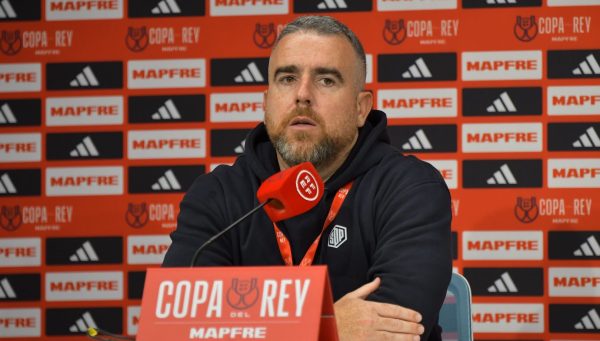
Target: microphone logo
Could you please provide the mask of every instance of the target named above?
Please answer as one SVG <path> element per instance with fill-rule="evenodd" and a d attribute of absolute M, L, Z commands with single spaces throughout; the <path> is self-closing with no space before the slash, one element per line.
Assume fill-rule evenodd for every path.
<path fill-rule="evenodd" d="M 237 278 L 234 278 L 230 287 L 227 292 L 226 298 L 228 303 L 231 307 L 236 309 L 243 310 L 247 309 L 251 307 L 257 302 L 259 295 L 259 291 L 257 285 L 257 278 L 253 278 L 244 280 L 241 280 Z"/>
<path fill-rule="evenodd" d="M 296 188 L 299 195 L 304 199 L 308 201 L 312 201 L 316 200 L 319 196 L 319 187 L 316 179 L 313 174 L 306 170 L 303 170 L 298 173 L 296 180 Z"/>

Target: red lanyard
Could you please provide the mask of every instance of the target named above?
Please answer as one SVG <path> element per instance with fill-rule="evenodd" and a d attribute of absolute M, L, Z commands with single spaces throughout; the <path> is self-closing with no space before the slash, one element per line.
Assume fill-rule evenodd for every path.
<path fill-rule="evenodd" d="M 321 237 L 326 228 L 336 217 L 352 185 L 352 181 L 348 183 L 337 191 L 337 192 L 325 221 L 321 232 L 317 238 L 315 239 L 300 263 L 299 266 L 310 266 L 312 263 Z M 289 241 L 274 222 L 273 224 L 276 237 L 281 255 L 286 265 L 291 266 L 293 265 L 293 260 L 291 248 Z"/>

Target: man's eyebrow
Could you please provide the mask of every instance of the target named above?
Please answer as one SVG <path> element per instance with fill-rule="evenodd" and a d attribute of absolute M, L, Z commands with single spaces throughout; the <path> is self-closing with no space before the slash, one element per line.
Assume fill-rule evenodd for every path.
<path fill-rule="evenodd" d="M 284 73 L 296 73 L 300 70 L 294 65 L 287 65 L 289 66 L 285 66 L 279 67 L 275 70 L 273 78 L 276 78 L 279 74 Z"/>
<path fill-rule="evenodd" d="M 338 69 L 335 68 L 319 67 L 315 69 L 315 74 L 320 75 L 328 75 L 326 74 L 332 75 L 336 78 L 341 82 L 343 83 L 344 79 L 341 73 Z"/>

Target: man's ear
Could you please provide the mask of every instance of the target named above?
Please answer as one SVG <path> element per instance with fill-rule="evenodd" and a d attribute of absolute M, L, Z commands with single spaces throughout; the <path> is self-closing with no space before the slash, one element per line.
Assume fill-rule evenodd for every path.
<path fill-rule="evenodd" d="M 264 113 L 263 116 L 263 122 L 264 120 L 264 115 L 266 114 L 267 108 L 266 108 L 268 93 L 268 89 L 263 91 L 263 100 L 262 105 Z"/>
<path fill-rule="evenodd" d="M 360 91 L 357 97 L 357 113 L 358 111 L 357 120 L 357 127 L 362 127 L 367 119 L 369 114 L 371 111 L 373 104 L 373 95 L 370 90 Z"/>

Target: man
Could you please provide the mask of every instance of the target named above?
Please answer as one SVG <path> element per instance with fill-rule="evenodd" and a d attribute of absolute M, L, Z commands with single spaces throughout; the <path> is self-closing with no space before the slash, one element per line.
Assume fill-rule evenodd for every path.
<path fill-rule="evenodd" d="M 270 58 L 268 74 L 269 86 L 264 95 L 265 120 L 248 135 L 245 153 L 238 158 L 233 166 L 222 166 L 196 180 L 182 201 L 177 230 L 171 234 L 173 242 L 164 260 L 164 266 L 188 265 L 195 250 L 205 241 L 257 205 L 256 192 L 262 181 L 279 171 L 305 161 L 312 162 L 325 182 L 325 195 L 318 205 L 307 213 L 275 224 L 290 242 L 293 264 L 299 264 L 315 240 L 319 241 L 312 264 L 326 264 L 331 278 L 337 324 L 341 340 L 440 340 L 437 318 L 451 276 L 450 233 L 450 197 L 443 179 L 433 167 L 413 157 L 405 157 L 388 144 L 385 113 L 372 109 L 373 95 L 364 89 L 366 71 L 365 54 L 359 41 L 346 26 L 330 17 L 301 17 L 286 26 L 279 36 Z M 261 210 L 203 251 L 198 263 L 202 265 L 284 265 L 273 225 Z M 351 188 L 332 222 L 326 226 L 318 240 L 339 188 Z M 346 240 L 340 244 L 328 244 L 329 234 L 334 228 L 345 230 Z"/>

